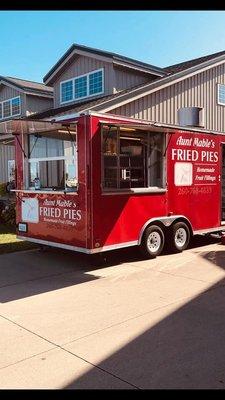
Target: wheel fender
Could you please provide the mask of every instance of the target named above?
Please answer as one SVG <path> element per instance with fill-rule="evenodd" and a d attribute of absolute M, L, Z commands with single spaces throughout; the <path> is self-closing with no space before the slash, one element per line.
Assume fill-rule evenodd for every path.
<path fill-rule="evenodd" d="M 181 215 L 175 215 L 171 216 L 165 217 L 152 218 L 146 221 L 144 225 L 143 225 L 139 234 L 138 243 L 138 245 L 140 245 L 142 241 L 143 235 L 146 228 L 150 225 L 154 223 L 154 224 L 158 224 L 159 226 L 163 226 L 162 225 L 166 228 L 171 226 L 174 222 L 178 222 L 181 221 L 185 222 L 189 225 L 191 233 L 192 232 L 193 232 L 191 223 L 190 222 L 185 216 Z"/>

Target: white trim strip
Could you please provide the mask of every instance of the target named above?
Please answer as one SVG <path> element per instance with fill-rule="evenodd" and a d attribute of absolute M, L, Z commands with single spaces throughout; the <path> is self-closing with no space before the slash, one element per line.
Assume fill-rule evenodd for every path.
<path fill-rule="evenodd" d="M 43 190 L 27 189 L 23 190 L 17 189 L 12 189 L 11 192 L 21 193 L 30 194 L 42 194 L 57 195 L 55 194 L 64 195 L 78 195 L 77 190 L 75 191 L 68 191 L 64 190 L 60 191 L 48 190 Z"/>
<path fill-rule="evenodd" d="M 80 113 L 70 113 L 72 114 L 61 115 L 58 117 L 56 117 L 52 116 L 45 119 L 47 121 L 55 121 L 55 122 L 68 120 L 80 117 Z"/>
<path fill-rule="evenodd" d="M 220 226 L 216 228 L 210 228 L 198 230 L 193 231 L 194 236 L 196 234 L 205 234 L 209 233 L 209 234 L 214 232 L 225 231 L 225 226 Z"/>
<path fill-rule="evenodd" d="M 34 238 L 17 235 L 18 239 L 32 242 L 45 245 L 59 248 L 63 248 L 69 250 L 80 252 L 88 254 L 92 254 L 101 252 L 106 251 L 122 248 L 134 246 L 138 244 L 138 241 L 126 242 L 124 243 L 111 245 L 93 249 L 88 249 L 80 247 L 68 245 L 60 243 L 48 241 L 43 240 Z"/>
<path fill-rule="evenodd" d="M 39 239 L 17 235 L 17 237 L 18 239 L 32 242 L 39 244 L 48 245 L 53 247 L 62 248 L 69 250 L 71 250 L 89 254 L 90 252 L 91 254 L 91 250 L 80 247 L 73 246 L 55 242 L 47 241 Z"/>
<path fill-rule="evenodd" d="M 138 245 L 138 241 L 132 241 L 130 242 L 126 242 L 118 244 L 110 245 L 101 247 L 101 248 L 92 249 L 91 251 L 92 253 L 96 253 L 106 251 L 114 250 L 122 248 L 130 247 L 133 246 Z"/>

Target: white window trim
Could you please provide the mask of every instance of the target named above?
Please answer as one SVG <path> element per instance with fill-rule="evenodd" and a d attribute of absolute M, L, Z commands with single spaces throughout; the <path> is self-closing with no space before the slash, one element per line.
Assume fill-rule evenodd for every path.
<path fill-rule="evenodd" d="M 65 160 L 67 158 L 64 156 L 57 156 L 53 157 L 49 157 L 37 158 L 32 158 L 28 159 L 28 162 L 32 162 L 47 161 L 61 160 Z"/>
<path fill-rule="evenodd" d="M 74 95 L 74 84 L 73 79 L 74 78 L 70 79 L 60 82 L 60 104 L 65 104 L 70 102 L 73 101 Z M 69 82 L 72 81 L 72 100 L 62 101 L 62 84 Z"/>
<path fill-rule="evenodd" d="M 2 117 L 0 119 L 1 120 L 16 116 L 21 115 L 21 96 L 17 96 L 3 101 L 0 103 L 2 110 Z M 19 99 L 19 113 L 15 114 L 12 115 L 12 100 L 16 100 L 14 99 Z M 10 115 L 6 117 L 3 114 L 3 103 L 5 103 L 9 101 L 10 103 Z"/>
<path fill-rule="evenodd" d="M 217 89 L 217 103 L 220 105 L 225 106 L 225 102 L 223 103 L 219 101 L 219 91 L 221 86 L 224 86 L 225 88 L 225 84 L 218 84 Z"/>
<path fill-rule="evenodd" d="M 78 160 L 77 139 L 77 135 L 76 137 L 76 143 L 73 143 L 74 149 L 74 153 L 73 155 L 65 156 L 56 156 L 32 158 L 27 159 L 26 174 L 25 173 L 26 185 L 26 190 L 34 190 L 34 187 L 30 186 L 29 183 L 29 164 L 34 162 L 38 164 L 37 166 L 38 168 L 38 176 L 40 176 L 40 162 L 45 161 L 54 161 L 63 160 L 65 164 L 65 168 L 67 162 L 72 162 L 75 166 L 77 172 L 77 176 L 76 178 L 78 182 Z M 65 190 L 62 190 L 61 193 L 65 193 Z"/>
<path fill-rule="evenodd" d="M 65 104 L 91 97 L 97 96 L 104 93 L 105 89 L 104 74 L 104 68 L 99 68 L 101 69 L 94 70 L 89 72 L 85 74 L 80 75 L 70 79 L 63 81 L 60 82 L 60 104 Z M 102 91 L 97 93 L 91 94 L 90 96 L 89 91 L 89 76 L 94 73 L 98 72 L 101 71 L 102 71 Z M 75 97 L 75 80 L 85 76 L 87 76 L 87 94 L 88 95 L 76 98 Z M 73 86 L 72 95 L 73 96 L 72 100 L 62 101 L 62 84 L 67 82 L 71 81 L 73 82 L 72 88 Z"/>

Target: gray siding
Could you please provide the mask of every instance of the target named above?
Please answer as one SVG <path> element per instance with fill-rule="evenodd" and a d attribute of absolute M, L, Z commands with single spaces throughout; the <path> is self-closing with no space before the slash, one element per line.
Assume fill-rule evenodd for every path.
<path fill-rule="evenodd" d="M 177 108 L 195 106 L 204 108 L 204 128 L 211 130 L 215 130 L 221 132 L 225 132 L 225 106 L 217 104 L 217 83 L 225 84 L 225 64 L 221 65 L 210 69 L 160 90 L 124 105 L 109 111 L 111 113 L 137 118 L 152 121 L 162 122 L 172 124 L 178 124 L 177 115 Z"/>
<path fill-rule="evenodd" d="M 112 63 L 110 63 L 95 59 L 90 57 L 82 56 L 78 56 L 64 72 L 59 76 L 54 84 L 54 107 L 60 107 L 60 82 L 92 71 L 97 69 L 104 68 L 104 75 L 105 89 L 104 94 L 107 95 L 113 93 L 114 82 L 112 82 L 113 78 L 113 68 Z M 90 97 L 94 99 L 94 96 Z M 73 102 L 70 103 L 73 104 Z"/>
<path fill-rule="evenodd" d="M 0 101 L 8 100 L 8 99 L 21 95 L 21 92 L 15 89 L 8 86 L 2 85 L 1 83 L 0 90 Z"/>
<path fill-rule="evenodd" d="M 41 97 L 34 96 L 30 95 L 27 95 L 26 98 L 26 109 L 27 115 L 30 114 L 37 112 L 40 112 L 49 109 L 53 107 L 53 97 L 52 99 Z"/>
<path fill-rule="evenodd" d="M 42 111 L 53 106 L 53 99 L 39 97 L 25 94 L 15 89 L 5 85 L 0 85 L 0 102 L 14 97 L 21 96 L 21 116 L 25 116 L 27 111 L 31 113 L 36 112 Z M 8 177 L 8 160 L 14 159 L 14 146 L 8 146 L 0 144 L 0 183 L 7 181 Z"/>
<path fill-rule="evenodd" d="M 13 160 L 15 156 L 15 150 L 14 146 L 4 145 L 0 144 L 0 183 L 7 182 L 8 178 L 8 160 Z"/>
<path fill-rule="evenodd" d="M 130 88 L 146 82 L 150 82 L 152 80 L 149 75 L 142 73 L 134 72 L 128 69 L 126 69 L 114 68 L 115 72 L 115 88 L 114 92 L 118 92 L 122 90 Z"/>
<path fill-rule="evenodd" d="M 25 99 L 25 94 L 15 89 L 8 86 L 2 85 L 0 85 L 0 102 L 6 100 L 10 99 L 14 97 L 20 96 L 21 98 L 21 115 L 25 115 L 26 108 Z"/>

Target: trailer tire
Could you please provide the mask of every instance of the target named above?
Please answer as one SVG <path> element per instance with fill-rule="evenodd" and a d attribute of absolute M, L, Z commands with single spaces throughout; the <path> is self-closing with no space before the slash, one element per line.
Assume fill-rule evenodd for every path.
<path fill-rule="evenodd" d="M 162 251 L 164 246 L 165 240 L 165 236 L 163 231 L 159 226 L 155 225 L 151 225 L 145 230 L 140 247 L 140 249 L 143 255 L 148 258 L 154 258 L 161 254 Z"/>
<path fill-rule="evenodd" d="M 170 231 L 170 235 L 168 235 L 168 242 L 167 242 L 169 250 L 173 251 L 174 252 L 181 252 L 187 248 L 189 244 L 191 235 L 190 230 L 188 226 L 185 222 L 177 222 L 172 225 Z"/>

